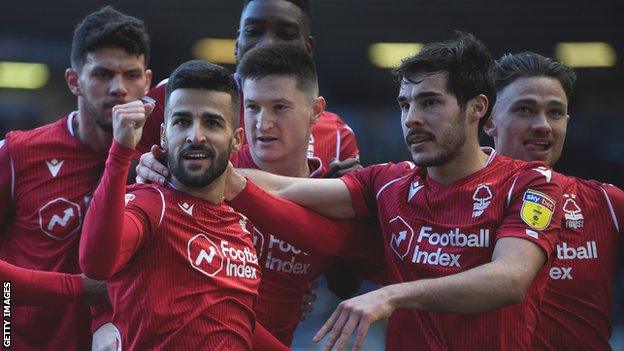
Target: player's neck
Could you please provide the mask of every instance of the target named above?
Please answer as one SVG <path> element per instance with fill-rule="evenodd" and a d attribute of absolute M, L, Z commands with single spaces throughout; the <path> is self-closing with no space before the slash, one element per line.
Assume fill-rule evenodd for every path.
<path fill-rule="evenodd" d="M 87 115 L 80 109 L 72 121 L 72 125 L 75 137 L 83 144 L 97 152 L 104 153 L 108 151 L 112 143 L 112 133 L 106 132 L 96 125 L 94 119 Z"/>
<path fill-rule="evenodd" d="M 203 199 L 211 204 L 216 205 L 220 204 L 223 200 L 225 185 L 225 171 L 224 173 L 207 186 L 199 188 L 194 188 L 188 187 L 183 184 L 177 180 L 174 175 L 171 178 L 171 182 L 176 189 L 183 192 L 187 193 L 190 195 Z"/>
<path fill-rule="evenodd" d="M 488 155 L 482 151 L 478 143 L 477 142 L 468 144 L 468 141 L 458 155 L 451 161 L 443 165 L 434 167 L 428 167 L 427 172 L 428 176 L 437 182 L 443 184 L 450 184 L 466 177 L 484 168 L 488 159 Z"/>
<path fill-rule="evenodd" d="M 307 150 L 304 152 L 298 152 L 297 155 L 292 154 L 280 161 L 274 162 L 265 162 L 260 159 L 251 151 L 251 155 L 254 162 L 261 170 L 274 174 L 291 177 L 308 177 L 310 173 L 310 170 L 307 157 Z"/>

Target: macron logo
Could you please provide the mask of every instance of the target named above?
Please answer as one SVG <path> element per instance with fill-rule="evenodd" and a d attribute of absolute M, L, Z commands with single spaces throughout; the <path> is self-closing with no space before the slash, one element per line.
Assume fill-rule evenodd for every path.
<path fill-rule="evenodd" d="M 57 223 L 63 227 L 65 227 L 70 219 L 74 216 L 74 212 L 72 207 L 65 209 L 63 218 L 57 215 L 54 215 L 47 226 L 48 230 L 52 230 Z"/>
<path fill-rule="evenodd" d="M 189 204 L 185 202 L 183 203 L 178 203 L 178 206 L 186 213 L 191 216 L 193 216 L 193 212 L 194 204 L 193 205 L 189 205 Z"/>
<path fill-rule="evenodd" d="M 419 182 L 413 182 L 410 187 L 408 197 L 408 202 L 416 195 L 418 191 L 422 189 L 424 186 L 425 185 L 420 185 Z"/>
<path fill-rule="evenodd" d="M 58 174 L 64 162 L 63 160 L 60 161 L 56 159 L 51 159 L 53 160 L 47 160 L 45 161 L 49 171 L 51 173 L 52 177 L 56 177 Z"/>
<path fill-rule="evenodd" d="M 211 264 L 216 253 L 216 252 L 215 248 L 211 246 L 212 247 L 209 247 L 210 254 L 206 253 L 206 252 L 203 248 L 195 261 L 195 265 L 198 266 L 205 260 L 210 264 Z"/>

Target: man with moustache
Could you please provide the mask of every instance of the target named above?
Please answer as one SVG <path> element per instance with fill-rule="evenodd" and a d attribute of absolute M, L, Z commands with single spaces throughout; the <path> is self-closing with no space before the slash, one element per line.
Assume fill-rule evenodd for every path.
<path fill-rule="evenodd" d="M 561 224 L 561 232 L 555 250 L 555 258 L 549 270 L 549 277 L 541 309 L 541 321 L 537 329 L 533 349 L 540 350 L 610 350 L 611 320 L 614 275 L 622 249 L 622 237 L 624 221 L 624 192 L 615 186 L 597 181 L 580 179 L 553 171 L 551 180 L 561 186 L 564 198 L 562 203 L 564 214 Z M 553 59 L 531 52 L 524 53 L 505 55 L 496 62 L 496 86 L 498 98 L 493 110 L 491 118 L 485 126 L 486 133 L 492 137 L 497 151 L 502 155 L 526 161 L 544 161 L 553 167 L 561 156 L 569 120 L 568 104 L 577 77 L 571 68 Z"/>
<path fill-rule="evenodd" d="M 530 350 L 538 319 L 538 309 L 561 219 L 561 190 L 551 179 L 551 172 L 544 163 L 526 163 L 501 156 L 491 149 L 481 149 L 478 142 L 478 133 L 489 116 L 495 97 L 492 59 L 484 45 L 471 35 L 459 33 L 457 38 L 446 42 L 426 44 L 420 53 L 403 61 L 396 73 L 401 83 L 398 99 L 404 135 L 414 162 L 378 165 L 353 172 L 340 179 L 306 179 L 281 177 L 248 169 L 244 174 L 272 193 L 299 203 L 333 219 L 378 218 L 382 230 L 389 285 L 375 291 L 342 302 L 315 337 L 317 341 L 329 333 L 326 349 L 343 349 L 352 335 L 357 333 L 354 349 L 361 347 L 370 324 L 389 317 L 386 348 L 391 350 L 441 349 L 460 350 Z M 236 173 L 231 174 L 225 196 L 232 206 L 244 212 L 253 222 L 272 217 L 274 224 L 272 230 L 287 240 L 294 239 L 280 223 L 280 204 L 267 193 Z M 299 236 L 300 241 L 307 240 L 309 245 L 331 239 L 332 233 L 319 232 L 314 235 Z M 290 218 L 304 221 L 314 214 L 290 203 Z"/>
<path fill-rule="evenodd" d="M 254 309 L 261 274 L 246 218 L 223 202 L 225 171 L 230 155 L 241 147 L 242 130 L 238 125 L 238 88 L 230 74 L 222 67 L 202 61 L 188 61 L 175 70 L 167 84 L 166 116 L 161 135 L 161 144 L 168 154 L 167 164 L 173 175 L 170 182 L 163 186 L 137 185 L 130 187 L 127 194 L 125 183 L 135 149 L 142 135 L 142 128 L 151 107 L 138 100 L 113 107 L 113 138 L 102 180 L 95 191 L 85 219 L 84 231 L 80 246 L 80 265 L 86 275 L 107 281 L 114 312 L 113 323 L 120 349 L 188 350 L 245 350 L 258 349 L 285 349 L 256 323 Z"/>

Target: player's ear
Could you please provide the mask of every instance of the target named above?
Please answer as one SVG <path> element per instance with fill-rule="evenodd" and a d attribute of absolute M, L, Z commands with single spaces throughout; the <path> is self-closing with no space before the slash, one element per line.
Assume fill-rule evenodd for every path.
<path fill-rule="evenodd" d="M 235 130 L 234 131 L 232 139 L 232 145 L 231 143 L 232 148 L 231 153 L 235 153 L 239 151 L 240 151 L 241 147 L 242 149 L 244 132 L 243 128 L 240 127 Z"/>
<path fill-rule="evenodd" d="M 487 111 L 489 104 L 488 98 L 484 94 L 480 94 L 468 101 L 468 105 L 467 108 L 469 113 L 472 118 L 476 121 L 484 117 Z"/>
<path fill-rule="evenodd" d="M 79 73 L 75 70 L 72 68 L 67 68 L 65 72 L 65 79 L 70 91 L 73 95 L 78 96 L 82 95 L 79 78 Z"/>
<path fill-rule="evenodd" d="M 325 111 L 326 105 L 326 101 L 322 96 L 318 96 L 320 97 L 315 98 L 314 104 L 313 106 L 314 116 L 311 122 L 316 123 L 320 117 L 321 114 Z"/>
<path fill-rule="evenodd" d="M 313 37 L 312 36 L 308 36 L 306 39 L 305 46 L 306 51 L 311 55 L 312 55 L 315 47 L 315 41 Z"/>
<path fill-rule="evenodd" d="M 146 81 L 146 85 L 144 95 L 147 95 L 150 89 L 153 76 L 152 70 L 148 69 L 145 71 Z"/>
<path fill-rule="evenodd" d="M 489 136 L 493 138 L 497 138 L 497 129 L 493 121 L 493 116 L 490 116 L 485 123 L 483 129 L 485 133 Z"/>

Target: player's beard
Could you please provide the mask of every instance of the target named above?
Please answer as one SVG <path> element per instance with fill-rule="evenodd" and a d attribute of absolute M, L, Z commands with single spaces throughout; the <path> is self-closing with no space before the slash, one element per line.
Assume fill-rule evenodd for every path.
<path fill-rule="evenodd" d="M 103 115 L 104 111 L 106 107 L 98 108 L 90 102 L 84 98 L 83 107 L 89 116 L 91 116 L 96 124 L 102 131 L 111 133 L 113 132 L 112 117 L 107 117 Z M 112 114 L 112 105 L 109 110 L 110 110 Z"/>
<path fill-rule="evenodd" d="M 220 153 L 216 158 L 215 157 L 206 171 L 199 175 L 190 175 L 184 168 L 181 161 L 183 153 L 190 150 L 202 150 L 212 157 L 215 153 L 213 149 L 207 146 L 190 145 L 180 150 L 176 155 L 172 152 L 168 152 L 168 168 L 179 182 L 190 188 L 201 188 L 207 186 L 224 173 L 228 165 L 231 148 L 227 148 L 226 152 Z"/>
<path fill-rule="evenodd" d="M 421 131 L 418 129 L 410 129 L 409 134 L 416 134 L 425 133 L 434 137 L 433 141 L 441 140 L 437 144 L 441 150 L 428 158 L 414 159 L 415 164 L 420 167 L 434 167 L 441 166 L 455 159 L 460 154 L 462 147 L 465 143 L 466 139 L 465 132 L 465 117 L 463 112 L 460 112 L 457 117 L 456 121 L 448 128 L 442 132 L 440 138 L 434 136 L 429 132 Z"/>

